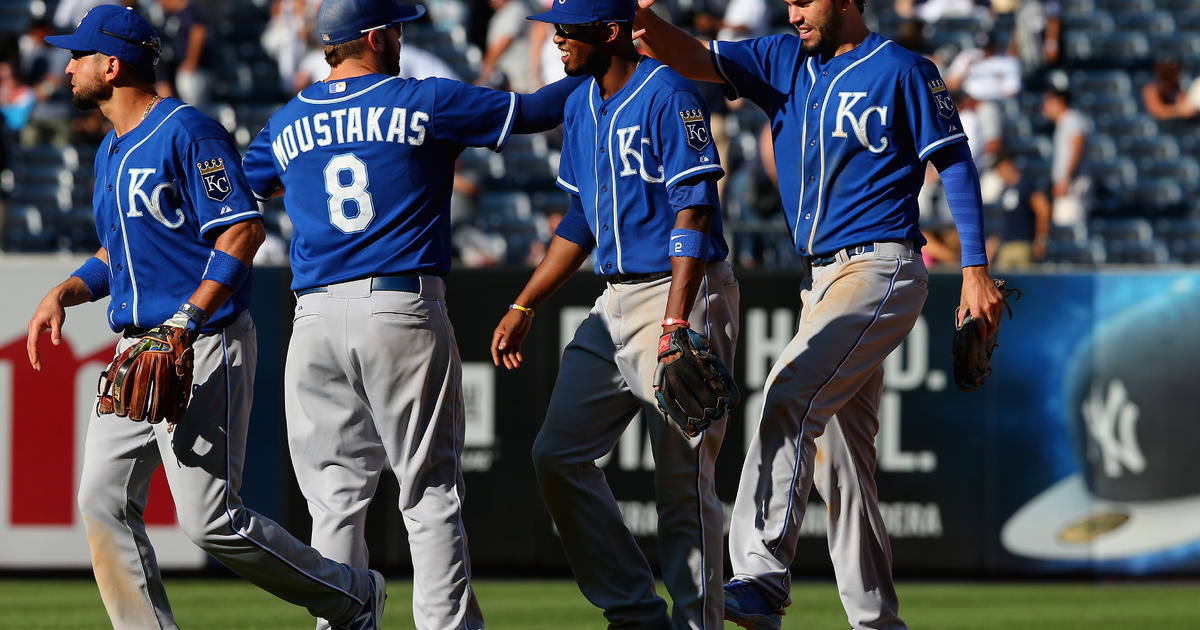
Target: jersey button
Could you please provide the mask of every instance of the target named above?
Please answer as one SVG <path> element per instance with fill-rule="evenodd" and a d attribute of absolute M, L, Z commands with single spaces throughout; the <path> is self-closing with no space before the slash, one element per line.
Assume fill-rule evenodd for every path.
<path fill-rule="evenodd" d="M 804 216 L 805 220 L 807 220 L 811 219 L 811 215 L 810 213 L 806 213 Z"/>
<path fill-rule="evenodd" d="M 125 309 L 127 306 L 128 305 L 124 302 L 122 302 L 120 306 L 121 309 Z"/>
<path fill-rule="evenodd" d="M 815 140 L 811 140 L 813 141 L 810 141 L 810 146 L 814 146 L 816 145 L 816 141 Z"/>
<path fill-rule="evenodd" d="M 827 71 L 823 71 L 822 74 L 824 76 L 828 76 L 829 74 L 829 72 Z"/>
<path fill-rule="evenodd" d="M 813 102 L 812 105 L 812 109 L 814 109 L 814 110 L 818 108 L 819 104 L 818 102 Z"/>
<path fill-rule="evenodd" d="M 607 192 L 609 190 L 605 184 L 601 189 L 603 192 Z"/>
<path fill-rule="evenodd" d="M 600 147 L 599 151 L 601 154 L 605 153 L 605 147 Z"/>
<path fill-rule="evenodd" d="M 815 182 L 815 176 L 811 176 L 808 178 L 808 182 L 811 183 Z"/>
<path fill-rule="evenodd" d="M 611 263 L 606 263 L 605 266 L 606 269 L 612 269 L 612 263 L 610 262 Z"/>
<path fill-rule="evenodd" d="M 609 231 L 609 225 L 605 224 L 602 229 L 606 232 Z"/>
<path fill-rule="evenodd" d="M 116 268 L 117 271 L 123 271 L 123 265 L 121 264 L 117 264 L 115 268 Z"/>
<path fill-rule="evenodd" d="M 115 224 L 110 226 L 110 230 L 113 232 L 117 231 L 117 227 Z"/>
<path fill-rule="evenodd" d="M 113 190 L 113 186 L 112 185 L 108 185 L 107 188 L 108 191 L 112 191 Z"/>

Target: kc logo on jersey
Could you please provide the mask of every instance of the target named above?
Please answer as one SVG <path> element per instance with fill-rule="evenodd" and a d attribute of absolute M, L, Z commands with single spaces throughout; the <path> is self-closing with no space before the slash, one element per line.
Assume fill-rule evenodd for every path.
<path fill-rule="evenodd" d="M 868 136 L 868 121 L 873 114 L 877 115 L 881 126 L 887 126 L 887 116 L 888 106 L 870 106 L 863 110 L 861 114 L 856 115 L 853 109 L 858 102 L 867 97 L 868 92 L 839 92 L 839 103 L 836 115 L 836 125 L 832 137 L 847 138 L 848 136 L 843 125 L 848 122 L 855 136 L 864 147 L 873 153 L 880 153 L 888 147 L 888 138 L 881 134 L 878 140 L 872 141 Z"/>
<path fill-rule="evenodd" d="M 658 166 L 658 176 L 656 177 L 646 171 L 644 163 L 644 157 L 642 151 L 642 146 L 651 143 L 649 138 L 641 137 L 639 142 L 640 125 L 616 129 L 620 148 L 619 156 L 623 167 L 618 174 L 622 177 L 638 174 L 645 181 L 649 183 L 661 183 L 666 179 L 663 175 L 664 170 L 662 166 Z M 637 169 L 632 164 L 630 159 L 637 161 Z M 636 150 L 634 147 L 636 141 Z"/>
<path fill-rule="evenodd" d="M 709 144 L 711 140 L 711 136 L 705 124 L 703 113 L 700 109 L 691 109 L 678 112 L 684 125 L 687 143 L 689 147 L 698 152 L 706 148 Z"/>
<path fill-rule="evenodd" d="M 214 201 L 222 202 L 231 194 L 232 187 L 222 158 L 217 158 L 196 163 L 203 182 L 206 196 Z"/>

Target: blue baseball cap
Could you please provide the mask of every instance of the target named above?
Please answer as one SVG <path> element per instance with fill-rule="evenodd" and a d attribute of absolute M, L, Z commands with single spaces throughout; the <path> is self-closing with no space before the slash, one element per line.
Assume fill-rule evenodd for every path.
<path fill-rule="evenodd" d="M 550 10 L 526 17 L 527 19 L 558 24 L 586 24 L 596 22 L 633 22 L 638 7 L 636 0 L 555 0 Z"/>
<path fill-rule="evenodd" d="M 418 19 L 426 13 L 425 7 L 420 5 L 403 5 L 394 0 L 325 0 L 321 5 L 318 18 L 318 27 L 323 45 L 330 45 L 342 43 L 363 37 L 368 31 L 388 28 L 407 21 Z"/>
<path fill-rule="evenodd" d="M 151 67 L 158 62 L 161 42 L 152 26 L 140 15 L 131 9 L 113 5 L 100 5 L 88 10 L 72 35 L 46 36 L 45 41 L 54 46 L 72 51 L 95 52 L 116 57 L 121 60 L 135 65 Z"/>

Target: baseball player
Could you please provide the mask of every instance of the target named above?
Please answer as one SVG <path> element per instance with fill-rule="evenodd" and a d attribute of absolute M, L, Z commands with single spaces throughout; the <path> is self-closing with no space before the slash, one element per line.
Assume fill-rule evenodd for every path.
<path fill-rule="evenodd" d="M 177 628 L 142 517 L 153 471 L 162 466 L 172 492 L 180 526 L 197 545 L 242 576 L 270 592 L 347 628 L 378 628 L 385 595 L 382 575 L 328 560 L 272 522 L 242 505 L 239 495 L 256 360 L 256 332 L 247 309 L 250 300 L 249 263 L 265 236 L 260 214 L 243 175 L 233 142 L 220 125 L 181 101 L 154 95 L 154 64 L 158 56 L 158 39 L 149 24 L 132 10 L 106 5 L 89 11 L 73 34 L 47 38 L 47 43 L 73 51 L 65 72 L 71 77 L 74 104 L 82 110 L 97 108 L 114 124 L 97 151 L 93 205 L 101 250 L 41 301 L 28 326 L 27 348 L 31 365 L 40 371 L 39 336 L 49 328 L 53 343 L 59 343 L 66 307 L 111 296 L 107 314 L 112 329 L 123 334 L 117 354 L 136 343 L 149 327 L 179 327 L 195 332 L 191 404 L 172 433 L 168 423 L 146 424 L 96 411 L 89 424 L 78 497 L 92 552 L 92 565 L 104 605 L 115 628 Z"/>
<path fill-rule="evenodd" d="M 414 573 L 413 617 L 419 629 L 482 628 L 484 622 L 470 582 L 469 556 L 461 516 L 464 487 L 460 465 L 464 426 L 461 363 L 446 309 L 443 277 L 451 263 L 449 204 L 455 159 L 466 146 L 504 147 L 510 133 L 546 130 L 561 124 L 564 99 L 579 79 L 564 80 L 527 97 L 438 78 L 423 80 L 398 78 L 402 23 L 422 16 L 425 7 L 399 4 L 392 0 L 325 0 L 317 20 L 332 74 L 303 90 L 277 112 L 251 144 L 243 162 L 252 191 L 264 200 L 282 188 L 285 206 L 294 226 L 290 255 L 297 302 L 284 379 L 289 445 L 297 479 L 313 518 L 312 542 L 318 550 L 356 566 L 367 567 L 368 551 L 364 537 L 367 508 L 385 465 L 394 471 L 400 486 L 399 507 L 408 526 Z"/>
<path fill-rule="evenodd" d="M 739 289 L 726 258 L 715 182 L 724 174 L 710 136 L 707 106 L 692 84 L 664 65 L 636 53 L 631 34 L 636 0 L 561 0 L 531 19 L 555 24 L 555 38 L 568 76 L 591 76 L 568 98 L 558 185 L 571 195 L 571 206 L 556 231 L 546 256 L 494 332 L 491 349 L 495 363 L 514 370 L 522 364 L 521 345 L 533 324 L 534 309 L 566 281 L 595 250 L 595 272 L 609 283 L 565 350 L 545 421 L 533 446 L 533 459 L 543 497 L 583 594 L 606 615 L 611 628 L 720 628 L 723 511 L 714 489 L 714 465 L 726 428 L 721 420 L 691 439 L 657 411 L 652 384 L 658 362 L 660 336 L 685 326 L 707 337 L 715 354 L 730 365 L 737 341 Z M 658 537 L 665 583 L 675 605 L 671 615 L 655 591 L 653 574 L 621 516 L 612 493 L 594 460 L 609 452 L 637 412 L 646 414 L 655 464 L 655 488 L 659 511 Z"/>
<path fill-rule="evenodd" d="M 927 293 L 927 273 L 920 256 L 917 198 L 927 160 L 939 169 L 962 242 L 963 282 L 959 318 L 969 312 L 985 320 L 987 330 L 999 324 L 1000 295 L 989 277 L 982 234 L 982 211 L 978 180 L 958 115 L 934 64 L 869 31 L 862 19 L 864 0 L 788 0 L 789 20 L 798 32 L 734 42 L 701 43 L 647 11 L 654 0 L 642 0 L 638 18 L 645 44 L 660 58 L 689 78 L 723 83 L 730 97 L 747 97 L 770 116 L 785 219 L 796 249 L 807 266 L 801 293 L 803 307 L 797 332 L 767 376 L 763 414 L 747 451 L 731 523 L 730 550 L 734 579 L 726 588 L 726 617 L 745 628 L 780 629 L 782 611 L 790 602 L 790 567 L 810 487 L 814 482 L 829 507 L 828 542 L 843 603 L 853 628 L 903 628 L 892 580 L 890 550 L 873 479 L 883 360 L 903 341 L 919 315 Z"/>

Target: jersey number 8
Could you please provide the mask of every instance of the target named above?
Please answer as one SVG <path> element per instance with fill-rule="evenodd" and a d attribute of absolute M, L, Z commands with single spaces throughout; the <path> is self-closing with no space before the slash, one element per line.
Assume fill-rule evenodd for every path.
<path fill-rule="evenodd" d="M 371 196 L 367 191 L 368 181 L 366 164 L 353 154 L 343 154 L 331 158 L 324 170 L 326 190 L 329 195 L 328 203 L 331 223 L 344 233 L 354 233 L 364 231 L 374 217 L 375 213 Z M 346 201 L 353 201 L 357 208 L 357 214 L 348 217 L 346 210 Z M 348 170 L 351 176 L 348 184 L 342 184 L 341 175 Z"/>

